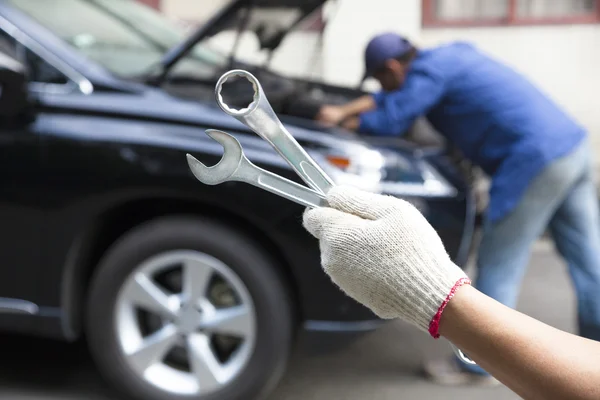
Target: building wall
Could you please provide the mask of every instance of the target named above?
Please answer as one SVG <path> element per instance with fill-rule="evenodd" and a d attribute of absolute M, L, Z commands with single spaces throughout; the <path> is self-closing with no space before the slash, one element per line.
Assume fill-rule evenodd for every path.
<path fill-rule="evenodd" d="M 229 1 L 224 0 L 161 0 L 160 8 L 162 12 L 171 18 L 198 22 L 202 22 Z M 145 2 L 149 0 L 141 0 Z"/>
<path fill-rule="evenodd" d="M 136 0 L 147 5 L 155 8 L 160 9 L 162 5 L 161 2 L 161 0 Z"/>
<path fill-rule="evenodd" d="M 400 1 L 388 0 L 371 0 L 367 2 L 352 0 L 337 0 L 337 10 L 332 21 L 328 23 L 325 34 L 323 52 L 323 78 L 331 82 L 344 85 L 356 85 L 360 80 L 363 74 L 363 53 L 368 40 L 375 34 L 385 31 L 391 31 L 411 37 L 418 37 L 420 32 L 421 8 L 419 0 L 404 0 Z"/>

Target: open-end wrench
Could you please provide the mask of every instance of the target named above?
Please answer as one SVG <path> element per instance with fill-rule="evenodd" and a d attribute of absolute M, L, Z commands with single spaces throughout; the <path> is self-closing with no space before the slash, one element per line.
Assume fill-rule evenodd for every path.
<path fill-rule="evenodd" d="M 186 155 L 189 167 L 196 178 L 205 184 L 216 185 L 228 181 L 239 181 L 248 183 L 308 207 L 314 208 L 327 205 L 323 195 L 304 186 L 260 168 L 249 161 L 245 156 L 241 145 L 236 138 L 222 131 L 210 129 L 205 133 L 224 147 L 224 153 L 220 161 L 212 167 L 208 167 L 189 154 Z"/>

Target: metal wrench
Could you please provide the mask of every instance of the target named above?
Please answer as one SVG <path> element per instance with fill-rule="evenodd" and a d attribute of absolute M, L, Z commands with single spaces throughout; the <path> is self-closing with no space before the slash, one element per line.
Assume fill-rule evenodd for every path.
<path fill-rule="evenodd" d="M 244 70 L 230 70 L 221 76 L 216 85 L 215 92 L 217 103 L 224 112 L 232 116 L 250 128 L 257 134 L 271 144 L 275 149 L 292 167 L 305 182 L 316 191 L 326 194 L 334 185 L 333 181 L 298 143 L 282 124 L 269 103 L 258 80 L 250 73 Z M 221 94 L 222 86 L 231 76 L 241 76 L 247 79 L 253 85 L 254 95 L 252 103 L 246 108 L 239 110 L 232 109 L 225 104 Z"/>
<path fill-rule="evenodd" d="M 221 160 L 214 166 L 208 167 L 189 154 L 186 154 L 188 164 L 194 176 L 204 184 L 215 185 L 228 181 L 239 181 L 248 183 L 293 201 L 304 206 L 312 208 L 326 206 L 324 195 L 292 181 L 262 169 L 249 161 L 245 156 L 241 145 L 236 138 L 222 131 L 210 129 L 205 133 L 224 147 L 224 153 Z"/>

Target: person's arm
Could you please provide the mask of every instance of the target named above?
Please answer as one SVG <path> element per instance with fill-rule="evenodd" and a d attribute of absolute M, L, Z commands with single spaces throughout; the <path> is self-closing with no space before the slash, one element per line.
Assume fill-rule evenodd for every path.
<path fill-rule="evenodd" d="M 455 295 L 445 308 L 440 321 L 440 334 L 452 342 L 484 369 L 524 399 L 537 400 L 600 400 L 600 342 L 596 342 L 561 331 L 507 307 L 485 295 L 470 286 L 463 286 Z"/>
<path fill-rule="evenodd" d="M 352 101 L 340 106 L 344 118 L 357 115 L 361 113 L 369 111 L 374 109 L 377 105 L 376 95 L 369 94 L 360 97 Z"/>
<path fill-rule="evenodd" d="M 348 186 L 338 185 L 327 193 L 327 206 L 307 210 L 303 217 L 303 225 L 319 242 L 323 270 L 350 297 L 369 308 L 378 316 L 385 319 L 401 318 L 435 338 L 444 336 L 500 381 L 527 400 L 600 400 L 600 343 L 560 331 L 504 306 L 471 287 L 469 277 L 449 257 L 439 235 L 422 214 L 408 202 L 397 198 L 370 193 Z"/>
<path fill-rule="evenodd" d="M 324 123 L 329 124 L 337 125 L 361 113 L 375 109 L 383 93 L 377 93 L 375 94 L 370 94 L 362 96 L 354 100 L 342 105 L 323 105 L 320 109 L 316 119 Z"/>
<path fill-rule="evenodd" d="M 443 76 L 433 71 L 422 72 L 416 71 L 409 76 L 401 89 L 385 96 L 378 107 L 371 111 L 361 113 L 355 121 L 348 121 L 349 125 L 357 126 L 357 131 L 362 133 L 380 136 L 398 135 L 406 132 L 418 117 L 425 114 L 440 101 L 445 91 L 445 82 Z"/>

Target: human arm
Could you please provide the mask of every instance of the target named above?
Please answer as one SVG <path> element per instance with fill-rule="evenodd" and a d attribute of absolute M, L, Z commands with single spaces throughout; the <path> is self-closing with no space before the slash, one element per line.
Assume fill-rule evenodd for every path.
<path fill-rule="evenodd" d="M 374 95 L 368 94 L 360 97 L 356 99 L 341 106 L 340 107 L 344 118 L 357 115 L 361 113 L 369 111 L 374 109 L 377 105 L 378 98 L 379 94 Z"/>
<path fill-rule="evenodd" d="M 323 269 L 346 294 L 368 307 L 380 317 L 385 319 L 400 318 L 435 337 L 444 336 L 505 385 L 527 400 L 550 399 L 567 399 L 584 400 L 600 398 L 600 344 L 555 329 L 498 303 L 470 286 L 467 275 L 451 261 L 438 235 L 418 210 L 405 201 L 387 196 L 377 195 L 346 187 L 335 187 L 327 195 L 328 207 L 307 210 L 302 221 L 307 230 L 319 240 Z"/>
<path fill-rule="evenodd" d="M 554 328 L 499 303 L 470 286 L 463 286 L 448 304 L 441 318 L 440 333 L 467 354 L 484 369 L 524 399 L 539 400 L 567 399 L 574 400 L 600 399 L 600 342 L 595 342 Z"/>
<path fill-rule="evenodd" d="M 354 122 L 359 132 L 378 136 L 396 136 L 407 131 L 417 118 L 428 113 L 442 98 L 445 92 L 445 76 L 432 69 L 425 71 L 414 71 L 410 73 L 401 89 L 390 93 L 381 98 L 377 108 L 358 115 L 358 121 Z"/>
<path fill-rule="evenodd" d="M 316 118 L 317 120 L 327 124 L 337 125 L 344 121 L 361 113 L 369 111 L 375 108 L 377 104 L 377 98 L 378 94 L 374 95 L 369 94 L 360 97 L 343 105 L 323 105 L 320 110 Z"/>
<path fill-rule="evenodd" d="M 354 132 L 358 131 L 360 126 L 360 117 L 358 116 L 352 116 L 347 118 L 340 123 L 340 127 L 341 126 L 346 129 Z"/>

